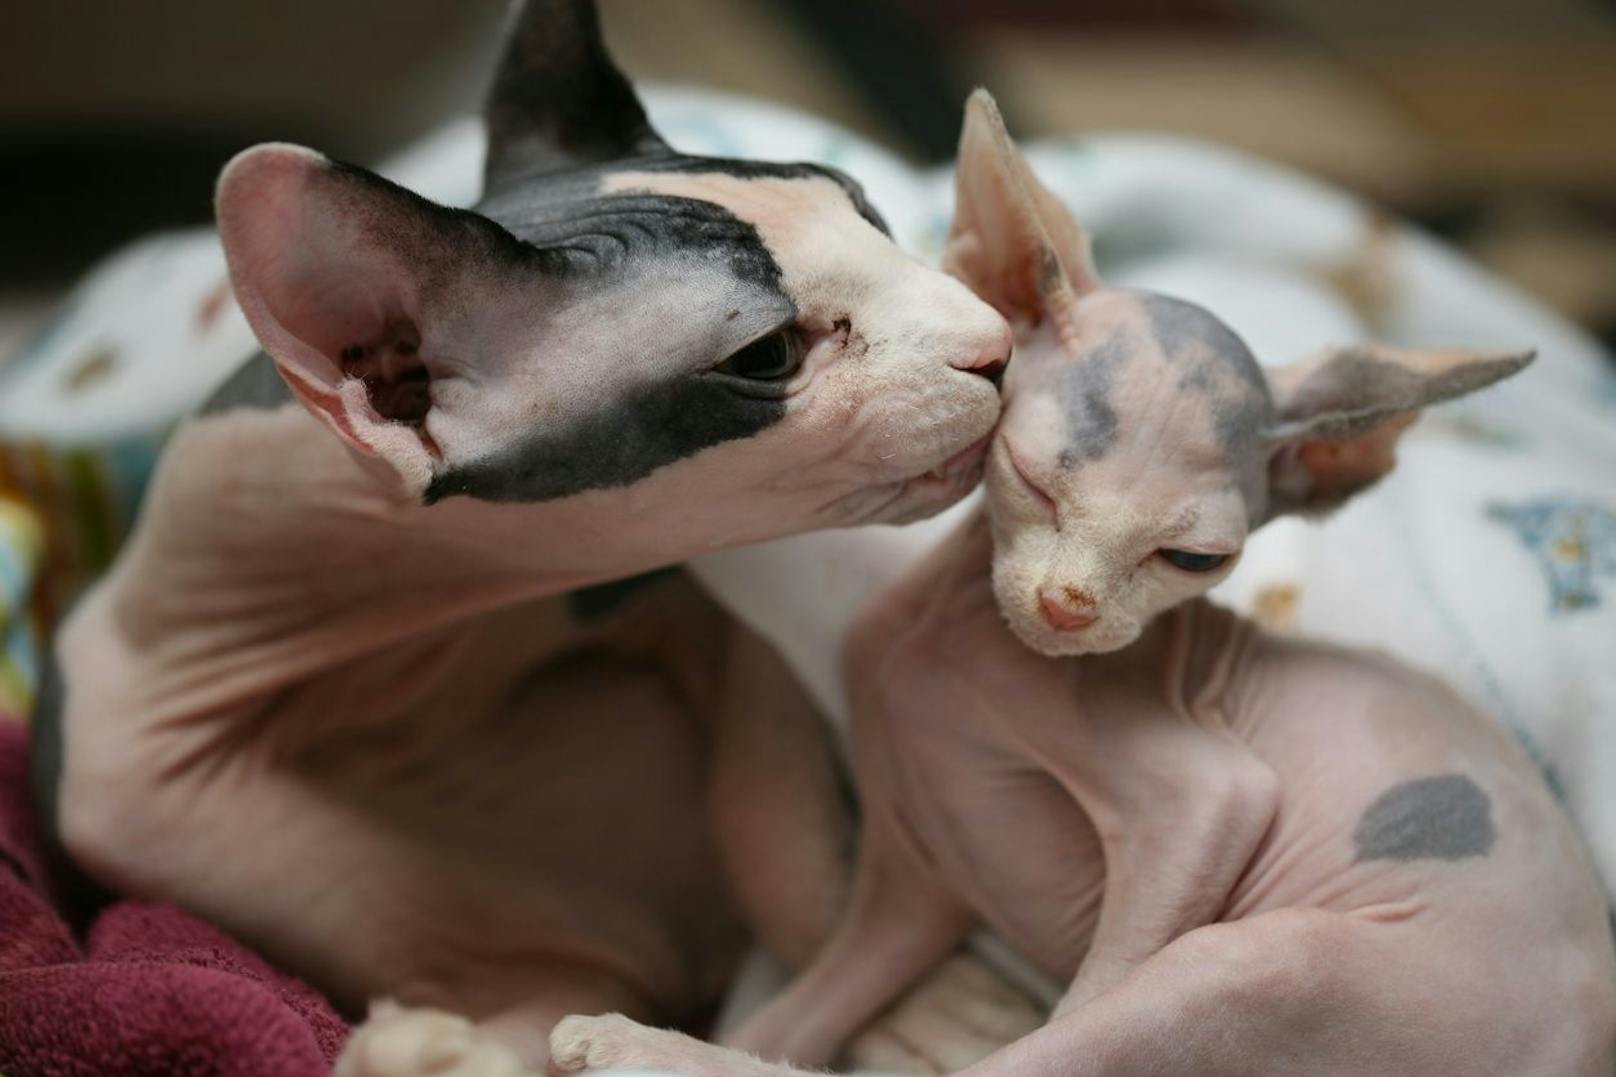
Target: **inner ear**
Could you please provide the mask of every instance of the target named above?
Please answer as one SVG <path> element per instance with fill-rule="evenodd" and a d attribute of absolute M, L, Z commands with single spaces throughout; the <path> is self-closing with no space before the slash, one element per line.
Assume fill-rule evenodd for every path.
<path fill-rule="evenodd" d="M 362 381 L 372 406 L 381 418 L 419 428 L 424 425 L 430 405 L 430 372 L 420 353 L 421 336 L 414 322 L 404 317 L 394 317 L 383 322 L 378 329 L 342 347 L 338 357 L 342 376 Z"/>
<path fill-rule="evenodd" d="M 1047 315 L 1062 321 L 1078 296 L 1099 287 L 1086 237 L 1072 213 L 1037 179 L 1011 138 L 992 96 L 980 88 L 968 99 L 956 170 L 956 210 L 944 253 L 943 266 L 1009 318 L 1037 322 Z"/>

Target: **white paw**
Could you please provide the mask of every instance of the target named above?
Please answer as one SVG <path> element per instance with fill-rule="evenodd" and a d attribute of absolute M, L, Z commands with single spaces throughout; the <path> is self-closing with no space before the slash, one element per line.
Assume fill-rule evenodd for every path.
<path fill-rule="evenodd" d="M 911 1074 L 949 1074 L 965 1068 L 1044 1025 L 1048 1011 L 971 953 L 960 953 L 951 958 L 854 1038 L 845 1051 L 847 1063 L 860 1071 Z"/>
<path fill-rule="evenodd" d="M 606 1070 L 658 1071 L 685 1077 L 770 1077 L 794 1073 L 788 1068 L 764 1064 L 746 1055 L 709 1044 L 677 1032 L 650 1028 L 618 1014 L 595 1016 L 569 1016 L 556 1025 L 550 1036 L 551 1072 L 566 1073 Z"/>
<path fill-rule="evenodd" d="M 441 1010 L 404 1008 L 386 1000 L 373 1004 L 369 1017 L 351 1036 L 333 1070 L 333 1077 L 539 1077 L 506 1046 L 483 1035 L 467 1019 Z"/>

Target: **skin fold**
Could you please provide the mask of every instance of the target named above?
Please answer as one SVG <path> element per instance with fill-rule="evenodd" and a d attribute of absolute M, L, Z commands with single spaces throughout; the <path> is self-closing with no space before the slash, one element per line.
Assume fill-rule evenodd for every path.
<path fill-rule="evenodd" d="M 1096 279 L 1079 226 L 1029 172 L 984 93 L 967 108 L 950 265 L 1017 324 L 1017 355 L 988 466 L 985 504 L 860 614 L 845 654 L 854 758 L 863 813 L 853 894 L 833 936 L 805 973 L 719 1047 L 616 1017 L 568 1017 L 552 1034 L 552 1066 L 561 1071 L 640 1066 L 699 1077 L 760 1077 L 833 1062 L 850 1033 L 984 923 L 1068 989 L 1046 1026 L 960 1071 L 975 1075 L 1234 1073 L 1598 1074 L 1616 1064 L 1616 960 L 1605 903 L 1587 855 L 1536 769 L 1505 731 L 1442 684 L 1385 656 L 1270 635 L 1199 597 L 1231 569 L 1249 532 L 1280 513 L 1327 511 L 1375 482 L 1393 466 L 1396 441 L 1423 406 L 1479 389 L 1524 367 L 1531 356 L 1344 347 L 1269 373 L 1211 313 L 1160 295 L 1108 289 Z"/>
<path fill-rule="evenodd" d="M 133 535 L 113 569 L 71 614 L 52 650 L 64 691 L 37 718 L 63 753 L 41 761 L 48 811 L 71 858 L 105 888 L 192 908 L 319 988 L 355 1017 L 375 998 L 393 999 L 355 1037 L 338 1069 L 345 1074 L 496 1072 L 545 1064 L 549 1026 L 565 1012 L 621 1010 L 653 1021 L 692 1022 L 713 1008 L 746 939 L 740 914 L 753 903 L 777 910 L 763 936 L 799 956 L 817 948 L 841 895 L 833 878 L 820 893 L 725 877 L 756 839 L 722 807 L 742 790 L 756 828 L 804 814 L 815 827 L 830 810 L 784 783 L 756 792 L 713 773 L 790 742 L 813 791 L 833 786 L 820 726 L 764 648 L 676 575 L 613 603 L 583 589 L 733 544 L 822 527 L 923 517 L 956 501 L 977 482 L 1011 336 L 1006 321 L 959 282 L 899 252 L 852 179 L 818 166 L 689 157 L 664 144 L 605 51 L 591 3 L 536 0 L 520 8 L 489 101 L 488 189 L 473 211 L 440 208 L 369 173 L 296 146 L 259 146 L 234 159 L 220 179 L 216 209 L 236 295 L 264 350 L 172 437 Z"/>

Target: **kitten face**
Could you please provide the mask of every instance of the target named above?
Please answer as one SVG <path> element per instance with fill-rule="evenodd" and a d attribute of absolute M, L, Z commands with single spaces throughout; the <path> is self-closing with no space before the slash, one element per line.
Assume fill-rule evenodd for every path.
<path fill-rule="evenodd" d="M 1396 443 L 1422 407 L 1478 390 L 1527 366 L 1532 352 L 1476 353 L 1461 349 L 1402 349 L 1362 343 L 1325 347 L 1315 357 L 1266 373 L 1237 335 L 1212 314 L 1191 304 L 1151 293 L 1104 288 L 1091 261 L 1087 237 L 1068 209 L 1039 182 L 1011 139 L 991 96 L 979 89 L 968 103 L 956 181 L 957 205 L 944 263 L 1014 321 L 1019 340 L 987 474 L 987 501 L 995 542 L 992 583 L 1010 627 L 1032 648 L 1051 655 L 1113 651 L 1135 640 L 1153 616 L 1216 585 L 1233 568 L 1249 531 L 1279 512 L 1327 512 L 1384 477 L 1394 463 Z"/>
<path fill-rule="evenodd" d="M 1018 342 L 1018 358 L 1008 380 L 1004 415 L 993 443 L 987 475 L 988 503 L 995 537 L 994 588 L 1008 624 L 1025 643 L 1046 654 L 1110 652 L 1131 643 L 1156 614 L 1208 590 L 1232 570 L 1267 490 L 1262 436 L 1271 406 L 1261 370 L 1237 337 L 1208 313 L 1192 305 L 1149 294 L 1102 289 L 1083 296 L 1074 311 L 1074 331 L 1062 341 L 1048 322 Z"/>

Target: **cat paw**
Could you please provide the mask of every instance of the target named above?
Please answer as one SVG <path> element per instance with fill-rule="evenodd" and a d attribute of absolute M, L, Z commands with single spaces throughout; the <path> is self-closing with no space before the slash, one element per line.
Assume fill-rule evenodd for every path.
<path fill-rule="evenodd" d="M 949 959 L 902 999 L 853 1038 L 844 1053 L 848 1064 L 861 1071 L 904 1074 L 951 1074 L 968 1067 L 997 1050 L 1043 1026 L 1048 1012 L 973 953 L 960 953 Z"/>
<path fill-rule="evenodd" d="M 368 1019 L 351 1035 L 333 1070 L 333 1077 L 543 1077 L 540 1073 L 527 1067 L 511 1049 L 479 1032 L 467 1019 L 441 1010 L 404 1008 L 386 1000 L 373 1004 Z"/>
<path fill-rule="evenodd" d="M 681 1033 L 647 1027 L 618 1014 L 595 1016 L 569 1016 L 555 1026 L 550 1039 L 552 1075 L 607 1070 L 657 1071 L 687 1077 L 795 1077 L 799 1072 L 788 1067 L 766 1064 L 748 1055 L 694 1039 Z"/>

